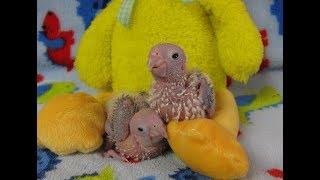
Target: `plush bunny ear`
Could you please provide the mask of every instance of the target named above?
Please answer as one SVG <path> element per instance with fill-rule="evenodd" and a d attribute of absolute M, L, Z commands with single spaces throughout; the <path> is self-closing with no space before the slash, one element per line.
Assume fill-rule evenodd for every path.
<path fill-rule="evenodd" d="M 220 63 L 226 74 L 230 76 L 234 79 L 243 82 L 247 82 L 250 76 L 258 71 L 263 57 L 263 46 L 260 34 L 255 24 L 251 18 L 242 0 L 195 0 L 203 6 L 210 18 L 215 35 L 217 39 L 217 45 Z"/>
<path fill-rule="evenodd" d="M 96 88 L 103 89 L 110 88 L 112 72 L 111 67 L 111 56 L 112 34 L 114 25 L 116 21 L 116 16 L 119 8 L 121 4 L 121 0 L 112 0 L 105 9 L 102 10 L 94 19 L 91 24 L 81 37 L 78 48 L 75 62 L 75 66 L 80 79 L 90 86 Z"/>

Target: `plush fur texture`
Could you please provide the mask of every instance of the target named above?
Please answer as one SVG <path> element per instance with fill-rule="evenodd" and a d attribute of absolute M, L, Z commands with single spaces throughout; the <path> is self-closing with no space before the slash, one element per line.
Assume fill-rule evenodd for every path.
<path fill-rule="evenodd" d="M 97 88 L 105 88 L 111 85 L 114 92 L 123 91 L 147 91 L 150 87 L 152 80 L 151 74 L 148 72 L 147 63 L 148 53 L 153 46 L 160 43 L 169 43 L 176 44 L 184 50 L 188 59 L 187 68 L 191 69 L 196 68 L 208 74 L 217 88 L 226 87 L 226 75 L 243 82 L 247 82 L 249 76 L 258 71 L 263 55 L 263 47 L 259 33 L 241 0 L 200 0 L 189 3 L 182 3 L 181 0 L 142 0 L 136 1 L 131 18 L 131 24 L 129 28 L 124 27 L 121 23 L 117 21 L 117 14 L 122 0 L 113 0 L 94 20 L 91 25 L 84 34 L 81 40 L 76 59 L 76 66 L 80 78 L 90 86 Z"/>
<path fill-rule="evenodd" d="M 168 124 L 167 129 L 169 138 L 168 139 L 170 146 L 174 152 L 184 163 L 194 171 L 213 178 L 214 179 L 240 179 L 245 177 L 248 172 L 250 163 L 246 151 L 237 140 L 237 139 L 215 121 L 204 119 L 196 119 L 191 121 L 172 121 Z"/>
<path fill-rule="evenodd" d="M 104 125 L 106 117 L 103 105 L 98 102 L 94 97 L 84 93 L 77 93 L 73 94 L 67 94 L 56 96 L 47 103 L 38 114 L 37 133 L 37 140 L 38 146 L 47 148 L 59 155 L 67 155 L 76 152 L 88 153 L 95 150 L 100 147 L 103 141 Z"/>
<path fill-rule="evenodd" d="M 170 146 L 176 155 L 189 167 L 194 171 L 213 178 L 214 179 L 238 179 L 247 175 L 250 163 L 246 151 L 236 139 L 239 131 L 239 118 L 238 109 L 234 98 L 231 92 L 226 89 L 216 91 L 217 103 L 217 108 L 212 120 L 208 119 L 200 118 L 189 121 L 170 121 L 167 126 L 168 140 Z"/>

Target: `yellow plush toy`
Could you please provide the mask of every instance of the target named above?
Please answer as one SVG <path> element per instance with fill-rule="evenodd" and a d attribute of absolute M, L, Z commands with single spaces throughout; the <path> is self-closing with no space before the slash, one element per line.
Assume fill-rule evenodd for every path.
<path fill-rule="evenodd" d="M 48 101 L 41 110 L 38 115 L 37 133 L 38 141 L 38 146 L 47 148 L 59 155 L 65 155 L 77 152 L 87 153 L 95 150 L 100 147 L 103 142 L 104 125 L 106 117 L 104 106 L 93 97 L 84 93 L 77 93 L 73 94 L 67 94 L 56 96 Z"/>
<path fill-rule="evenodd" d="M 258 30 L 249 15 L 244 4 L 241 0 L 125 0 L 112 0 L 109 4 L 93 21 L 81 39 L 76 59 L 75 65 L 80 78 L 90 86 L 103 89 L 111 86 L 114 92 L 123 91 L 147 91 L 150 87 L 152 78 L 146 66 L 149 50 L 155 45 L 163 42 L 176 44 L 184 49 L 188 60 L 187 68 L 197 68 L 209 75 L 217 89 L 226 86 L 226 74 L 234 79 L 244 82 L 259 69 L 263 54 L 263 47 Z"/>

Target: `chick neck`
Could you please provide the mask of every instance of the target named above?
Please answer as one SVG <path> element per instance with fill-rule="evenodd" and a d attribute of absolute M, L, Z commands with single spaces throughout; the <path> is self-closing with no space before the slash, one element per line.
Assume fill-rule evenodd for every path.
<path fill-rule="evenodd" d="M 155 85 L 161 88 L 170 87 L 179 87 L 184 88 L 186 85 L 187 77 L 185 73 L 184 73 L 180 75 L 176 75 L 163 78 L 156 78 Z"/>

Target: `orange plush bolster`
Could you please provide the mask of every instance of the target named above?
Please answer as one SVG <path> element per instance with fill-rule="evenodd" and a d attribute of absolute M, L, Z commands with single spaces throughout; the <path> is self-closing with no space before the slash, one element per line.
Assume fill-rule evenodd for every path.
<path fill-rule="evenodd" d="M 197 172 L 216 179 L 233 179 L 246 176 L 249 166 L 249 161 L 246 153 L 235 137 L 215 121 L 206 119 L 198 119 L 194 120 L 184 121 L 179 122 L 175 121 L 170 122 L 167 127 L 168 135 L 168 141 L 173 151 L 188 167 Z"/>
<path fill-rule="evenodd" d="M 237 141 L 236 137 L 239 127 L 239 120 L 237 107 L 232 94 L 226 89 L 218 91 L 216 94 L 217 100 L 217 109 L 213 119 L 199 119 L 184 121 L 172 121 L 167 125 L 168 141 L 172 149 L 179 158 L 189 167 L 195 171 L 216 179 L 233 179 L 243 177 L 248 173 L 249 161 L 246 153 L 242 146 Z"/>

